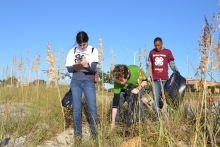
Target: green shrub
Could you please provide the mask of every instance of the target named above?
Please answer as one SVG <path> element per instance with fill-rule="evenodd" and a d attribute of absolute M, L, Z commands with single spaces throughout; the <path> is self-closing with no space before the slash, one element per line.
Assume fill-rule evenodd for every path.
<path fill-rule="evenodd" d="M 196 89 L 195 88 L 191 88 L 191 92 L 196 92 Z"/>
<path fill-rule="evenodd" d="M 211 88 L 211 93 L 214 94 L 215 92 L 215 87 L 213 85 Z"/>

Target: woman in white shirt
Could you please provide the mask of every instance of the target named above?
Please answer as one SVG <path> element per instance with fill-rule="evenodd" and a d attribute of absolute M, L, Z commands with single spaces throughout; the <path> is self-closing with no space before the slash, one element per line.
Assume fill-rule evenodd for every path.
<path fill-rule="evenodd" d="M 82 31 L 81 31 L 77 33 L 76 38 L 76 42 L 78 45 L 70 50 L 67 56 L 66 61 L 65 67 L 66 67 L 69 73 L 73 73 L 73 75 L 71 81 L 71 87 L 73 102 L 73 109 L 74 115 L 73 113 L 74 127 L 74 136 L 77 137 L 82 137 L 82 91 L 84 94 L 86 99 L 88 110 L 89 118 L 89 122 L 92 135 L 94 138 L 97 137 L 98 118 L 97 114 L 96 99 L 96 90 L 94 80 L 94 73 L 95 75 L 97 65 L 99 61 L 98 56 L 98 50 L 89 45 L 88 44 L 89 37 L 88 36 L 86 32 Z"/>

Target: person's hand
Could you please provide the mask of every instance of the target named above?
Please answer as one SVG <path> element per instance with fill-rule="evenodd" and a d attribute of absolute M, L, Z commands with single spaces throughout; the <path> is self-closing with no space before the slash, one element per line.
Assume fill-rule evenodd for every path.
<path fill-rule="evenodd" d="M 81 60 L 77 58 L 76 58 L 75 62 L 77 62 L 74 64 L 80 64 L 81 62 Z"/>
<path fill-rule="evenodd" d="M 138 94 L 139 93 L 139 89 L 138 88 L 134 88 L 131 92 L 134 94 Z"/>
<path fill-rule="evenodd" d="M 82 67 L 88 68 L 88 59 L 87 61 L 85 57 L 84 57 L 81 62 L 81 64 L 84 66 Z"/>
<path fill-rule="evenodd" d="M 115 126 L 115 124 L 111 124 L 111 128 L 110 129 L 111 131 L 114 130 Z"/>

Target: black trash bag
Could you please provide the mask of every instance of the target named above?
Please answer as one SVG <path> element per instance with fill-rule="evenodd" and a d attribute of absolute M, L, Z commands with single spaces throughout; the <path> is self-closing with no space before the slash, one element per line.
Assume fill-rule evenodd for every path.
<path fill-rule="evenodd" d="M 72 105 L 72 96 L 71 87 L 65 94 L 61 102 L 62 102 L 62 106 L 65 107 L 71 107 Z"/>
<path fill-rule="evenodd" d="M 174 71 L 176 72 L 173 72 L 169 79 L 166 83 L 164 87 L 164 92 L 166 99 L 167 104 L 174 108 L 175 109 L 177 109 L 181 102 L 182 102 L 185 92 L 186 84 L 186 80 L 183 76 L 182 77 L 178 71 Z"/>
<path fill-rule="evenodd" d="M 138 98 L 138 94 L 133 94 L 131 91 L 135 88 L 133 84 L 130 84 L 125 91 L 125 97 L 127 104 L 128 102 L 128 107 L 126 117 L 126 123 L 129 127 L 133 122 L 134 124 L 134 111 L 136 104 L 137 106 Z"/>

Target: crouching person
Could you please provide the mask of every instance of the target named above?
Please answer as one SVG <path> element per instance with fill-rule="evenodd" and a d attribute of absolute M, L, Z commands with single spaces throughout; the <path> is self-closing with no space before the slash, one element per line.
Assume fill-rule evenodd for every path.
<path fill-rule="evenodd" d="M 136 95 L 139 94 L 140 94 L 140 98 L 141 100 L 143 93 L 144 95 L 144 88 L 142 87 L 146 86 L 147 82 L 146 79 L 146 75 L 143 70 L 141 70 L 139 66 L 133 65 L 125 66 L 127 65 L 118 65 L 113 69 L 114 89 L 114 96 L 112 102 L 112 118 L 111 129 L 114 129 L 115 125 L 115 122 L 119 120 L 120 109 L 124 103 L 126 99 L 126 91 L 128 87 L 128 86 L 132 84 L 134 86 L 132 90 L 131 89 L 131 93 Z M 140 101 L 141 113 L 143 119 L 146 112 L 145 106 L 142 101 Z M 142 82 L 137 82 L 140 80 Z"/>

